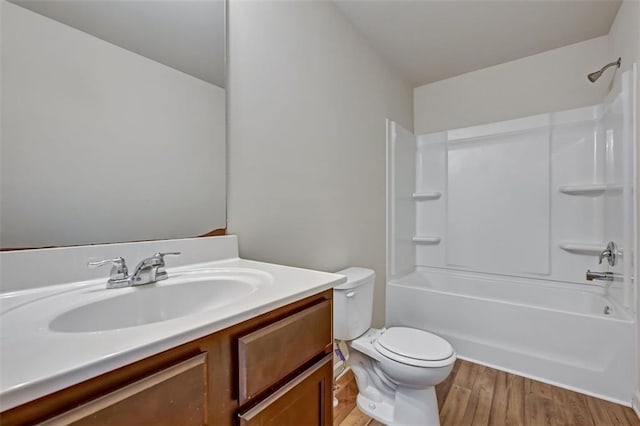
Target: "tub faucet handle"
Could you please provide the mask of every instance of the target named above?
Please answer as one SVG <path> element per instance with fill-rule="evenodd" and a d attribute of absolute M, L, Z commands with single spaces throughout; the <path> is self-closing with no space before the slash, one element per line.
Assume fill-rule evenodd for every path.
<path fill-rule="evenodd" d="M 600 253 L 599 258 L 599 264 L 602 264 L 604 258 L 606 258 L 610 266 L 615 266 L 617 259 L 618 252 L 616 242 L 610 241 L 607 245 L 606 249 Z"/>
<path fill-rule="evenodd" d="M 602 264 L 603 259 L 606 258 L 610 258 L 611 254 L 610 250 L 606 249 L 607 250 L 602 251 L 599 256 L 599 264 Z"/>

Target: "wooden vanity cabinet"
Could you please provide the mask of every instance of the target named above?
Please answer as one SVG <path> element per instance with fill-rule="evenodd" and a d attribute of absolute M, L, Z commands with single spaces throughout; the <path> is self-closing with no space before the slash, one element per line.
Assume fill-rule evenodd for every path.
<path fill-rule="evenodd" d="M 332 425 L 332 290 L 328 290 L 199 339 L 182 345 L 6 411 L 0 414 L 0 422 L 3 426 L 40 424 L 51 425 L 216 425 Z"/>
<path fill-rule="evenodd" d="M 333 372 L 332 355 L 329 354 L 315 364 L 252 408 L 239 415 L 241 426 L 265 426 L 270 425 L 274 426 L 289 425 L 327 425 L 332 423 L 332 376 Z"/>

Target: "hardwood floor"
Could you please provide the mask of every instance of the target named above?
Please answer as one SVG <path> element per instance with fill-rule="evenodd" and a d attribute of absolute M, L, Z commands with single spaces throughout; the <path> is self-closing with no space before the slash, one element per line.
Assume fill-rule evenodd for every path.
<path fill-rule="evenodd" d="M 501 426 L 536 426 L 540 425 L 559 426 L 606 426 L 610 425 L 633 426 L 640 426 L 640 420 L 632 409 L 606 401 L 462 360 L 458 360 L 450 376 L 436 388 L 442 426 L 490 425 Z M 338 407 L 334 409 L 334 426 L 381 426 L 379 422 L 371 419 L 358 410 L 356 403 L 357 389 L 353 375 L 350 371 L 339 379 L 336 395 L 339 401 Z"/>

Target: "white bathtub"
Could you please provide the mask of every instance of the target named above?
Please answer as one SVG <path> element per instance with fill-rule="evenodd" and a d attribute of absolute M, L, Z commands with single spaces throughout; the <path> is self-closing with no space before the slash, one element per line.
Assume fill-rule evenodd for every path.
<path fill-rule="evenodd" d="M 604 291 L 596 287 L 577 288 L 574 284 L 553 283 L 540 280 L 424 268 L 416 272 L 389 282 L 387 288 L 387 324 L 391 326 L 406 325 L 431 331 L 449 340 L 462 358 L 627 405 L 631 404 L 635 381 L 635 332 L 634 323 L 625 310 L 605 295 Z M 608 305 L 610 314 L 603 313 Z"/>

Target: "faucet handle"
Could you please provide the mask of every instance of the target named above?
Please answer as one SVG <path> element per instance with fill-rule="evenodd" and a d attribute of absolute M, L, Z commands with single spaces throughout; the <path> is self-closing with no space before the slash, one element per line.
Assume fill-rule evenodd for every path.
<path fill-rule="evenodd" d="M 617 257 L 619 254 L 616 243 L 611 240 L 607 245 L 606 249 L 600 253 L 599 258 L 599 264 L 602 264 L 603 260 L 606 258 L 610 266 L 615 266 L 617 261 Z"/>
<path fill-rule="evenodd" d="M 600 253 L 599 256 L 599 264 L 603 264 L 602 263 L 605 258 L 609 259 L 612 255 L 611 251 L 608 249 L 606 249 Z"/>
<path fill-rule="evenodd" d="M 171 255 L 178 256 L 176 255 L 181 255 L 181 252 L 158 252 L 153 256 L 165 257 L 163 256 Z"/>
<path fill-rule="evenodd" d="M 128 278 L 128 269 L 126 265 L 125 259 L 122 257 L 116 257 L 118 258 L 100 260 L 88 262 L 87 265 L 93 268 L 100 267 L 111 263 L 112 267 L 110 274 L 110 281 L 123 280 Z"/>
<path fill-rule="evenodd" d="M 181 252 L 156 252 L 153 257 L 155 258 L 159 258 L 164 264 L 164 256 L 177 256 L 181 254 Z"/>

